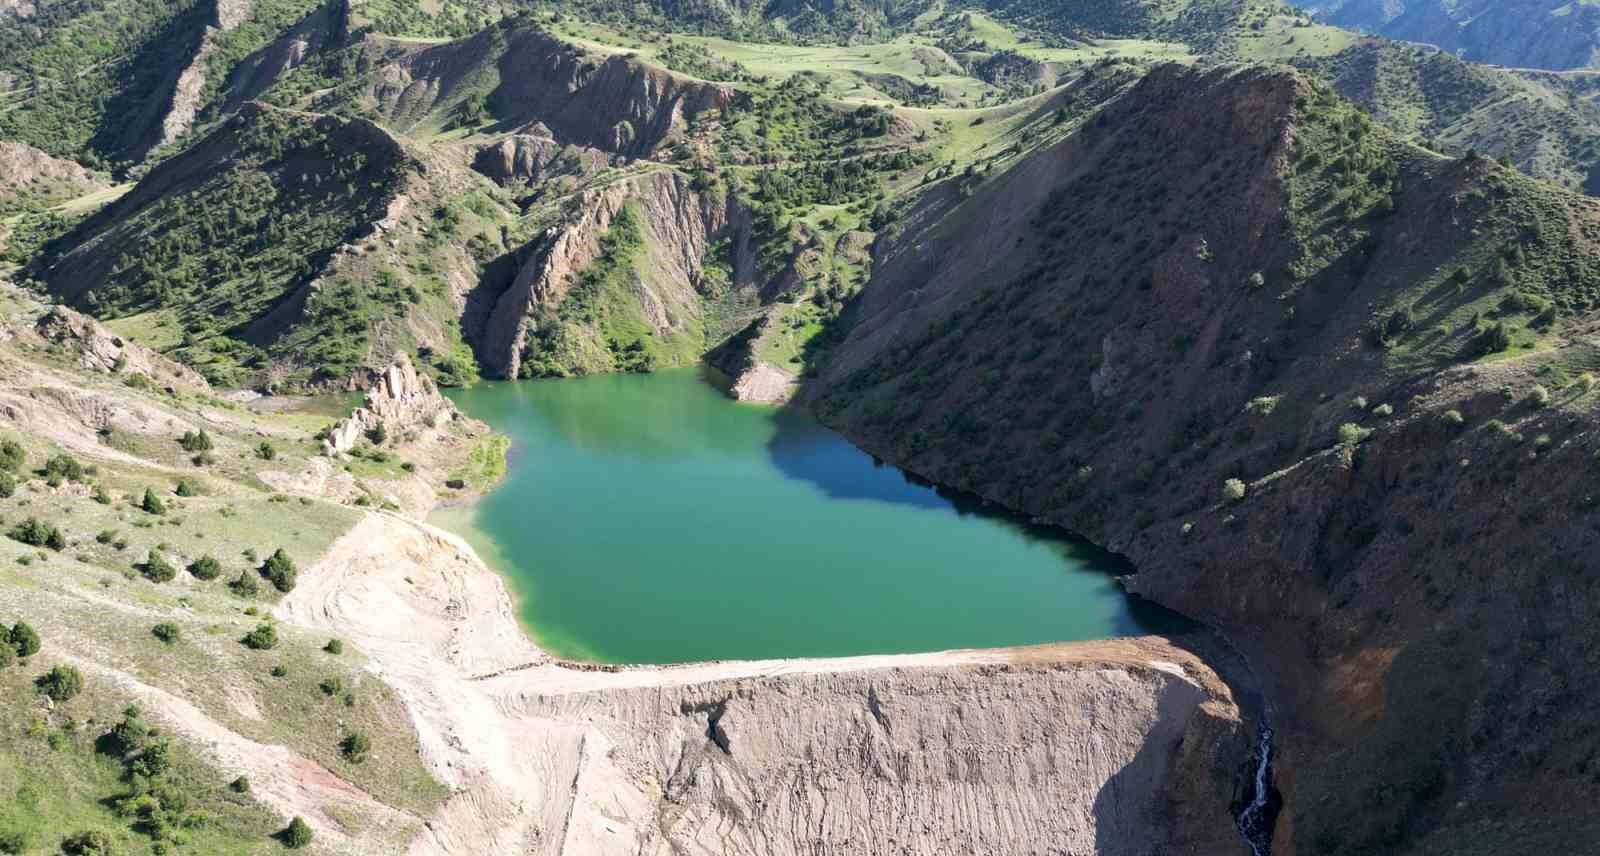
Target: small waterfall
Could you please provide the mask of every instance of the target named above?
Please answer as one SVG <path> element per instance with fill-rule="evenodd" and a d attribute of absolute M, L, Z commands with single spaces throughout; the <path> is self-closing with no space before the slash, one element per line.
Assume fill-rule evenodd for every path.
<path fill-rule="evenodd" d="M 1270 856 L 1273 825 L 1280 805 L 1272 788 L 1272 776 L 1273 730 L 1264 719 L 1261 723 L 1253 759 L 1255 763 L 1255 771 L 1250 791 L 1244 795 L 1249 801 L 1236 816 L 1237 828 L 1248 844 L 1253 856 Z"/>

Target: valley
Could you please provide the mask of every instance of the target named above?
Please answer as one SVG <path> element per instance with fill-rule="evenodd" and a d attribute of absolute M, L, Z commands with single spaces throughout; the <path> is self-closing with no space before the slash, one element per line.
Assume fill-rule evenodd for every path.
<path fill-rule="evenodd" d="M 1600 451 L 1600 111 L 1583 8 L 1221 0 L 837 0 L 833 1 L 245 0 L 0 0 L 0 703 L 0 853 L 735 853 L 1474 854 L 1586 852 L 1600 846 L 1591 669 Z"/>

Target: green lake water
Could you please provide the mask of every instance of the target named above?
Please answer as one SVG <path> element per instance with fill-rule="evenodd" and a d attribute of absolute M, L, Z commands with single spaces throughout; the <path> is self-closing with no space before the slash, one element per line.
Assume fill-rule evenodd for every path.
<path fill-rule="evenodd" d="M 523 620 L 543 647 L 561 656 L 602 662 L 649 663 L 927 651 L 1103 638 L 1172 628 L 1169 614 L 1123 594 L 1109 575 L 1127 570 L 1087 545 L 988 512 L 909 480 L 803 414 L 735 403 L 690 368 L 643 376 L 611 376 L 577 380 L 487 384 L 451 394 L 461 409 L 513 438 L 506 483 L 472 506 L 441 511 L 435 522 L 466 537 L 512 584 Z"/>

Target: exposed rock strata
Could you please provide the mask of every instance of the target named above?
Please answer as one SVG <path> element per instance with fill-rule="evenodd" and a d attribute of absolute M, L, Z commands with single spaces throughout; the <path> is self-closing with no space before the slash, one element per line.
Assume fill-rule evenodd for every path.
<path fill-rule="evenodd" d="M 205 379 L 192 369 L 166 358 L 144 346 L 114 334 L 89 317 L 63 306 L 55 306 L 41 316 L 36 325 L 36 333 L 47 341 L 69 348 L 76 352 L 80 366 L 91 370 L 129 375 L 143 375 L 156 384 L 205 391 L 210 388 Z"/>

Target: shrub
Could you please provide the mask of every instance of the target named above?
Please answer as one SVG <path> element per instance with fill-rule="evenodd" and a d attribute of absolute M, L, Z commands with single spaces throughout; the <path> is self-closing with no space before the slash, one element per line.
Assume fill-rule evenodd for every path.
<path fill-rule="evenodd" d="M 276 455 L 275 447 L 271 443 L 263 440 L 256 448 L 255 453 L 260 460 L 271 461 L 275 459 Z"/>
<path fill-rule="evenodd" d="M 197 559 L 188 566 L 188 572 L 197 579 L 207 581 L 216 579 L 222 574 L 222 568 L 220 562 L 210 555 L 206 554 Z"/>
<path fill-rule="evenodd" d="M 242 644 L 253 650 L 269 650 L 276 647 L 278 641 L 275 626 L 270 623 L 263 622 L 241 639 Z"/>
<path fill-rule="evenodd" d="M 56 702 L 66 702 L 78 695 L 82 690 L 84 681 L 80 672 L 73 667 L 65 665 L 57 665 L 36 680 L 36 691 Z"/>
<path fill-rule="evenodd" d="M 58 453 L 47 460 L 45 467 L 45 475 L 50 484 L 59 484 L 64 481 L 81 481 L 84 475 L 84 467 L 75 459 L 66 453 Z"/>
<path fill-rule="evenodd" d="M 150 736 L 150 729 L 143 719 L 138 707 L 130 705 L 123 710 L 123 719 L 106 734 L 103 742 L 99 747 L 103 752 L 118 756 L 127 756 L 144 748 Z"/>
<path fill-rule="evenodd" d="M 1246 281 L 1246 285 L 1252 289 L 1259 289 L 1265 286 L 1265 279 L 1264 274 L 1260 271 L 1256 271 L 1249 276 Z"/>
<path fill-rule="evenodd" d="M 319 684 L 319 689 L 326 695 L 330 697 L 343 694 L 345 691 L 345 686 L 341 678 L 336 676 L 323 679 Z"/>
<path fill-rule="evenodd" d="M 1462 413 L 1456 409 L 1449 409 L 1442 413 L 1440 417 L 1441 421 L 1449 426 L 1458 427 L 1465 425 L 1465 419 Z"/>
<path fill-rule="evenodd" d="M 241 775 L 230 783 L 229 787 L 233 792 L 241 794 L 246 794 L 250 793 L 251 788 L 249 780 L 246 776 Z"/>
<path fill-rule="evenodd" d="M 1534 385 L 1527 396 L 1528 403 L 1533 407 L 1542 409 L 1550 405 L 1552 398 L 1550 391 L 1545 387 L 1541 385 Z"/>
<path fill-rule="evenodd" d="M 179 440 L 179 444 L 186 452 L 202 452 L 209 451 L 214 448 L 213 443 L 203 427 L 199 432 L 187 431 Z"/>
<path fill-rule="evenodd" d="M 342 641 L 338 639 L 331 639 L 324 647 L 324 651 L 333 655 L 341 655 L 343 650 Z"/>
<path fill-rule="evenodd" d="M 158 550 L 151 549 L 147 555 L 147 559 L 139 568 L 141 574 L 151 581 L 157 583 L 164 583 L 173 580 L 177 574 L 177 570 L 171 563 L 166 560 Z"/>
<path fill-rule="evenodd" d="M 175 495 L 182 497 L 191 497 L 196 496 L 198 492 L 193 482 L 186 478 L 183 478 L 178 481 L 174 490 Z"/>
<path fill-rule="evenodd" d="M 297 570 L 294 564 L 282 548 L 278 548 L 267 560 L 263 565 L 260 571 L 261 575 L 273 583 L 274 587 L 280 592 L 287 593 L 293 589 L 296 583 L 297 575 Z"/>
<path fill-rule="evenodd" d="M 1235 478 L 1230 478 L 1224 482 L 1222 491 L 1224 499 L 1229 502 L 1238 502 L 1243 500 L 1247 493 L 1247 488 L 1245 484 L 1242 480 Z"/>
<path fill-rule="evenodd" d="M 1344 423 L 1339 428 L 1337 434 L 1339 445 L 1350 447 L 1356 446 L 1367 438 L 1372 432 L 1355 423 Z"/>
<path fill-rule="evenodd" d="M 1573 384 L 1582 394 L 1587 394 L 1593 391 L 1598 383 L 1595 374 L 1586 371 L 1574 380 Z"/>
<path fill-rule="evenodd" d="M 271 676 L 280 678 L 288 676 L 288 668 L 285 666 L 280 664 L 273 667 L 270 671 Z"/>
<path fill-rule="evenodd" d="M 1381 418 L 1387 418 L 1393 414 L 1394 408 L 1389 403 L 1384 403 L 1373 408 L 1372 413 Z"/>
<path fill-rule="evenodd" d="M 140 508 L 147 513 L 155 515 L 160 515 L 164 514 L 166 510 L 164 504 L 151 488 L 147 487 L 140 505 Z"/>
<path fill-rule="evenodd" d="M 229 583 L 229 589 L 236 595 L 246 598 L 253 598 L 259 594 L 259 585 L 255 577 L 248 571 L 244 571 L 235 579 Z"/>
<path fill-rule="evenodd" d="M 14 527 L 8 533 L 8 537 L 24 544 L 36 547 L 48 547 L 59 552 L 66 547 L 65 538 L 58 528 L 31 517 Z"/>
<path fill-rule="evenodd" d="M 60 847 L 62 853 L 68 856 L 113 856 L 113 846 L 110 838 L 104 833 L 97 831 L 83 831 L 70 836 L 63 840 Z"/>
<path fill-rule="evenodd" d="M 17 478 L 12 472 L 4 470 L 0 470 L 0 498 L 9 498 L 15 495 L 17 484 Z"/>
<path fill-rule="evenodd" d="M 370 740 L 362 731 L 353 731 L 342 740 L 339 748 L 342 756 L 351 763 L 358 764 L 364 761 L 370 749 Z"/>
<path fill-rule="evenodd" d="M 1479 331 L 1468 346 L 1469 356 L 1483 356 L 1507 350 L 1511 344 L 1510 331 L 1503 322 L 1497 321 Z"/>
<path fill-rule="evenodd" d="M 164 622 L 156 624 L 152 629 L 152 635 L 162 642 L 169 645 L 175 644 L 181 639 L 181 630 L 176 624 L 168 622 Z"/>
<path fill-rule="evenodd" d="M 7 854 L 13 856 L 24 853 L 28 848 L 30 839 L 23 831 L 11 830 L 0 833 L 0 854 Z"/>
<path fill-rule="evenodd" d="M 39 635 L 31 626 L 24 622 L 17 621 L 6 635 L 6 640 L 19 658 L 31 657 L 41 649 L 41 640 Z"/>
<path fill-rule="evenodd" d="M 25 453 L 21 445 L 14 440 L 8 439 L 0 442 L 0 471 L 5 471 L 15 473 L 23 470 L 26 459 Z"/>
<path fill-rule="evenodd" d="M 386 429 L 382 423 L 379 423 L 367 432 L 368 439 L 376 446 L 382 446 L 386 441 L 388 436 Z"/>
<path fill-rule="evenodd" d="M 284 845 L 291 849 L 299 849 L 305 847 L 313 841 L 313 832 L 307 823 L 300 816 L 295 816 L 281 834 Z"/>

